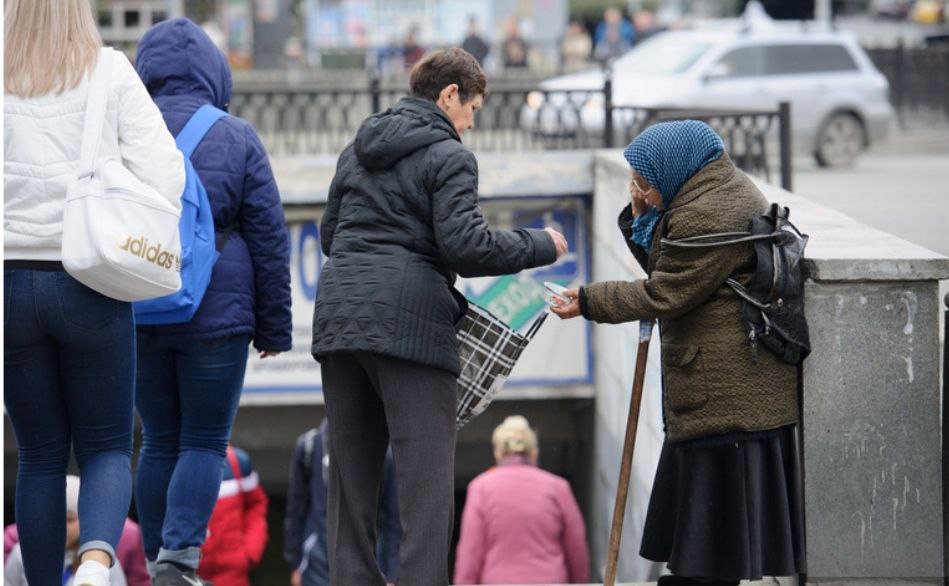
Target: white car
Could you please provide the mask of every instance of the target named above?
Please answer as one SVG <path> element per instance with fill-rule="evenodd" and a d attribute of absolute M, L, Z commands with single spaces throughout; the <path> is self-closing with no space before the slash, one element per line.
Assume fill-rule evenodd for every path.
<path fill-rule="evenodd" d="M 792 142 L 796 151 L 813 154 L 822 166 L 849 165 L 866 146 L 885 136 L 894 122 L 894 111 L 888 100 L 889 85 L 885 77 L 878 71 L 851 34 L 833 31 L 778 30 L 752 31 L 698 29 L 660 33 L 639 45 L 612 63 L 613 105 L 652 108 L 696 108 L 750 110 L 776 110 L 779 102 L 788 101 L 791 105 Z M 540 91 L 530 93 L 521 113 L 521 127 L 538 135 L 569 135 L 579 133 L 602 136 L 605 117 L 603 102 L 604 73 L 598 69 L 546 80 L 540 84 Z M 614 127 L 629 123 L 631 109 L 614 111 Z"/>

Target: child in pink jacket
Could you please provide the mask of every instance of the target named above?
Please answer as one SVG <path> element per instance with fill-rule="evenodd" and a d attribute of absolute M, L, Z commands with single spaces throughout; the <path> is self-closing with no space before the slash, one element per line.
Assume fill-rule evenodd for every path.
<path fill-rule="evenodd" d="M 589 563 L 583 518 L 567 481 L 537 467 L 537 437 L 523 416 L 511 416 L 495 429 L 492 439 L 497 465 L 475 478 L 469 485 L 462 518 L 460 540 L 457 548 L 454 581 L 458 585 L 487 584 L 550 584 L 587 583 L 589 578 Z"/>

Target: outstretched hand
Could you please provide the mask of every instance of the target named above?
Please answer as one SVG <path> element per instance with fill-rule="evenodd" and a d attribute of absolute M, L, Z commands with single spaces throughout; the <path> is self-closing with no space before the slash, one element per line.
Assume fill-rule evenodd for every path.
<path fill-rule="evenodd" d="M 560 232 L 550 227 L 548 227 L 544 230 L 549 234 L 553 241 L 556 249 L 556 255 L 558 259 L 568 251 L 568 245 L 564 236 Z"/>
<path fill-rule="evenodd" d="M 581 315 L 579 300 L 579 289 L 568 289 L 563 292 L 563 296 L 567 298 L 568 302 L 557 300 L 556 305 L 551 307 L 551 311 L 562 319 L 570 319 Z"/>

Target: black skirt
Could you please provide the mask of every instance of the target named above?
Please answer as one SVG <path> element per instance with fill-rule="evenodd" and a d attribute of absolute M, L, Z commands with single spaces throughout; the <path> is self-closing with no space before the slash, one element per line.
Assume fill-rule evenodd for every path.
<path fill-rule="evenodd" d="M 763 432 L 741 432 L 686 441 L 664 443 L 648 508 L 640 554 L 650 560 L 664 562 L 674 574 L 686 577 L 725 580 L 757 580 L 764 576 L 786 576 L 804 572 L 803 507 L 800 462 L 795 425 Z"/>

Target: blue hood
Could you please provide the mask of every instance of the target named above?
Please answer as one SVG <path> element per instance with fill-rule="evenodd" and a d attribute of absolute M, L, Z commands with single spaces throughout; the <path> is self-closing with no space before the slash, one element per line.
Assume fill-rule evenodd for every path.
<path fill-rule="evenodd" d="M 226 57 L 214 44 L 205 32 L 192 21 L 182 18 L 177 18 L 159 23 L 147 31 L 140 42 L 136 59 L 136 69 L 153 99 L 174 95 L 188 95 L 205 100 L 218 108 L 226 111 L 231 97 L 232 83 L 231 73 Z"/>

